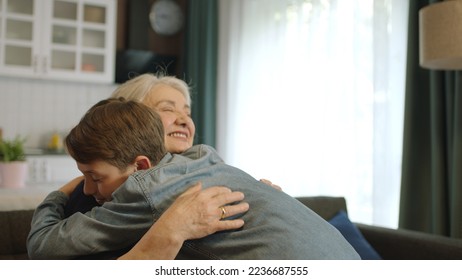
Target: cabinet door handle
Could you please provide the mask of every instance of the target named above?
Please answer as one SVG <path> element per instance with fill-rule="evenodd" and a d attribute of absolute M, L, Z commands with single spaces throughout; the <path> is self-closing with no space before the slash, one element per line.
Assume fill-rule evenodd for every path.
<path fill-rule="evenodd" d="M 38 55 L 34 55 L 32 63 L 33 69 L 36 74 L 39 70 L 38 67 L 39 69 L 38 60 Z"/>
<path fill-rule="evenodd" d="M 48 60 L 47 57 L 43 57 L 42 62 L 42 69 L 43 73 L 47 73 Z"/>

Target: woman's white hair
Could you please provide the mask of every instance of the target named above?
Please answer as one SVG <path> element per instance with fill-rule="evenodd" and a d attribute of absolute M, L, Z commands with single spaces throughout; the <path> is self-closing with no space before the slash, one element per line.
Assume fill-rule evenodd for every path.
<path fill-rule="evenodd" d="M 141 102 L 146 98 L 154 87 L 161 84 L 170 86 L 176 89 L 181 92 L 184 96 L 188 105 L 191 106 L 190 89 L 186 82 L 173 76 L 158 75 L 150 73 L 146 73 L 129 80 L 122 84 L 112 93 L 111 97 L 116 98 L 122 97 L 128 100 L 132 100 L 136 101 Z"/>

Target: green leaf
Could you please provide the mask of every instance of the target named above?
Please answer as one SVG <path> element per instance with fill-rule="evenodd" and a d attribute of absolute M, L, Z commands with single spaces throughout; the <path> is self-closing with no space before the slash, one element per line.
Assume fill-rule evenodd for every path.
<path fill-rule="evenodd" d="M 25 159 L 24 147 L 25 139 L 18 136 L 14 139 L 9 141 L 7 140 L 0 140 L 0 161 L 5 162 L 20 161 L 24 161 Z"/>

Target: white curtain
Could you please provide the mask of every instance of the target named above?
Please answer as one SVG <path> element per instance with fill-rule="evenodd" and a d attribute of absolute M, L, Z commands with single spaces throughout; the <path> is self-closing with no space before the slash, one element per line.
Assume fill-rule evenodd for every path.
<path fill-rule="evenodd" d="M 398 218 L 403 120 L 408 1 L 392 0 L 220 0 L 220 13 L 217 150 L 228 163 L 246 171 L 258 179 L 266 178 L 280 185 L 285 192 L 293 196 L 312 196 L 317 195 L 344 196 L 347 200 L 350 220 L 392 227 L 397 227 Z"/>

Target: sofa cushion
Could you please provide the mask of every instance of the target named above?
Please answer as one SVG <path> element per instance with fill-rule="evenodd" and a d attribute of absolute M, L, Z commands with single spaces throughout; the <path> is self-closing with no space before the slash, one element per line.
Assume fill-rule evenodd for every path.
<path fill-rule="evenodd" d="M 27 258 L 26 240 L 31 227 L 31 222 L 34 210 L 15 210 L 13 211 L 0 211 L 0 259 L 22 259 Z"/>
<path fill-rule="evenodd" d="M 310 197 L 297 197 L 298 200 L 306 206 L 315 212 L 324 219 L 327 220 L 331 219 L 333 217 L 341 210 L 347 211 L 346 201 L 344 197 L 340 197 L 318 196 L 312 196 Z"/>
<path fill-rule="evenodd" d="M 345 238 L 352 246 L 357 252 L 363 260 L 374 260 L 381 259 L 380 255 L 374 249 L 367 241 L 356 226 L 350 221 L 345 211 L 341 210 L 332 218 L 328 222 L 338 229 Z"/>

